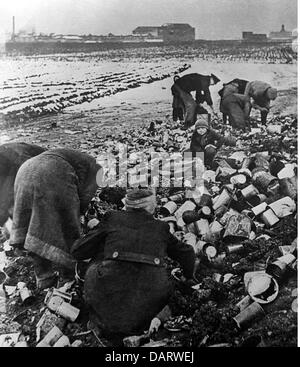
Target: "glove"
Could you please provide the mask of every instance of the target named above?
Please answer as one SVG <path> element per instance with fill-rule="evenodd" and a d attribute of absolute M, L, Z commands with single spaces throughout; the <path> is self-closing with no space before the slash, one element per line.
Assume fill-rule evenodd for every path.
<path fill-rule="evenodd" d="M 161 320 L 156 317 L 154 317 L 151 322 L 148 333 L 150 334 L 148 335 L 150 335 L 158 331 L 158 330 L 161 325 Z"/>

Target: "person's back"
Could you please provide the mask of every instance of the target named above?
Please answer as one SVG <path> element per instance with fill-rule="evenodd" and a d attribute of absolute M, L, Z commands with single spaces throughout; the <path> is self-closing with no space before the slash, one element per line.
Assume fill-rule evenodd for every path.
<path fill-rule="evenodd" d="M 189 246 L 180 242 L 170 233 L 168 224 L 154 219 L 153 214 L 156 203 L 155 196 L 145 193 L 146 197 L 140 197 L 135 193 L 126 195 L 126 210 L 119 212 L 113 211 L 106 214 L 103 220 L 96 229 L 74 244 L 71 251 L 74 257 L 78 260 L 93 258 L 85 274 L 85 299 L 90 308 L 91 319 L 100 326 L 103 332 L 109 335 L 115 334 L 126 335 L 141 333 L 148 327 L 152 319 L 166 304 L 172 291 L 172 285 L 169 280 L 167 272 L 164 266 L 164 259 L 167 255 L 181 263 L 186 278 L 192 278 L 195 258 L 194 250 Z"/>
<path fill-rule="evenodd" d="M 45 149 L 36 145 L 29 144 L 21 142 L 14 143 L 7 143 L 0 146 L 0 225 L 1 227 L 12 213 L 12 211 L 14 200 L 14 183 L 16 175 L 19 169 L 24 162 L 29 159 L 40 154 L 45 151 Z"/>

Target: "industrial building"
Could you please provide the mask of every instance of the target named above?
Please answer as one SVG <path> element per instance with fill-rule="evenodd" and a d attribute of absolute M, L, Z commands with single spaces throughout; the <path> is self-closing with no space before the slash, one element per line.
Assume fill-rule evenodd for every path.
<path fill-rule="evenodd" d="M 260 42 L 267 41 L 267 35 L 265 34 L 261 34 L 250 32 L 243 32 L 242 35 L 243 41 L 254 42 Z"/>
<path fill-rule="evenodd" d="M 195 29 L 188 24 L 184 23 L 167 23 L 160 26 L 140 26 L 133 30 L 132 34 L 144 37 L 147 39 L 159 39 L 165 42 L 188 42 L 195 41 Z"/>

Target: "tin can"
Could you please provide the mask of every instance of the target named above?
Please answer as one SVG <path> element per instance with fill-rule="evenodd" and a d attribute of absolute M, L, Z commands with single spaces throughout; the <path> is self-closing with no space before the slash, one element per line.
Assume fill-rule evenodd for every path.
<path fill-rule="evenodd" d="M 292 254 L 287 254 L 285 255 L 280 257 L 276 260 L 283 262 L 287 265 L 291 265 L 295 260 L 296 262 L 296 257 Z"/>
<path fill-rule="evenodd" d="M 70 303 L 71 303 L 72 299 L 72 295 L 66 292 L 63 292 L 57 289 L 53 288 L 54 289 L 49 290 L 46 295 L 44 302 L 46 304 L 47 304 L 49 300 L 53 297 L 57 296 L 63 299 L 65 302 Z"/>
<path fill-rule="evenodd" d="M 62 331 L 56 326 L 53 326 L 53 327 L 46 335 L 43 339 L 42 341 L 37 344 L 37 347 L 44 347 L 49 345 L 50 346 L 54 345 L 63 335 Z"/>
<path fill-rule="evenodd" d="M 239 328 L 242 328 L 250 324 L 254 320 L 262 318 L 265 314 L 265 313 L 262 307 L 257 302 L 253 302 L 236 316 L 233 319 L 236 323 Z"/>
<path fill-rule="evenodd" d="M 285 274 L 287 268 L 287 264 L 286 263 L 279 260 L 276 260 L 276 261 L 268 265 L 265 272 L 269 274 L 279 281 L 282 280 Z"/>
<path fill-rule="evenodd" d="M 241 195 L 246 199 L 248 199 L 255 195 L 259 194 L 259 192 L 257 188 L 253 185 L 251 184 L 240 191 Z"/>
<path fill-rule="evenodd" d="M 49 309 L 55 312 L 59 315 L 68 320 L 72 322 L 74 322 L 77 318 L 80 312 L 81 311 L 70 304 L 64 301 L 61 297 L 55 296 L 49 300 L 47 305 Z"/>
<path fill-rule="evenodd" d="M 185 196 L 185 193 L 181 192 L 183 193 L 178 193 L 173 195 L 169 197 L 169 200 L 175 202 L 183 200 Z"/>
<path fill-rule="evenodd" d="M 194 235 L 196 234 L 190 233 L 186 233 L 184 236 L 184 242 L 189 245 L 193 247 L 194 248 L 196 244 L 197 240 L 196 236 Z"/>
<path fill-rule="evenodd" d="M 198 219 L 199 221 L 199 214 L 196 212 L 192 210 L 187 210 L 182 214 L 182 218 L 185 224 L 188 224 L 196 222 Z"/>
<path fill-rule="evenodd" d="M 248 295 L 246 296 L 239 301 L 236 305 L 236 307 L 238 307 L 241 313 L 245 308 L 247 308 L 252 302 L 252 300 L 250 296 Z"/>
<path fill-rule="evenodd" d="M 173 201 L 169 201 L 162 207 L 161 207 L 160 211 L 162 215 L 169 216 L 173 214 L 174 214 L 177 209 L 177 204 Z"/>
<path fill-rule="evenodd" d="M 205 236 L 205 235 L 210 233 L 209 223 L 207 219 L 201 219 L 194 223 L 198 236 Z"/>
<path fill-rule="evenodd" d="M 57 309 L 56 311 L 59 315 L 68 320 L 72 322 L 74 322 L 77 318 L 80 312 L 80 310 L 69 304 L 65 302 L 63 302 Z"/>
<path fill-rule="evenodd" d="M 255 194 L 257 195 L 253 195 L 253 196 L 248 198 L 247 201 L 251 206 L 257 206 L 262 203 L 266 201 L 267 197 L 266 195 L 262 194 Z"/>
<path fill-rule="evenodd" d="M 183 213 L 186 211 L 190 210 L 194 210 L 196 208 L 196 204 L 189 200 L 188 200 L 180 207 L 177 210 L 174 214 L 177 220 L 182 217 Z"/>
<path fill-rule="evenodd" d="M 221 232 L 222 232 L 224 228 L 222 224 L 219 221 L 215 220 L 209 226 L 210 231 L 207 233 L 206 233 L 204 237 L 206 241 L 213 243 L 214 243 L 219 240 L 221 236 Z"/>
<path fill-rule="evenodd" d="M 212 215 L 212 211 L 210 207 L 208 206 L 203 206 L 198 212 L 199 217 L 202 218 L 206 219 L 210 219 Z"/>
<path fill-rule="evenodd" d="M 238 244 L 234 245 L 231 245 L 226 247 L 226 253 L 229 255 L 233 254 L 242 253 L 244 251 L 244 247 L 243 244 Z"/>
<path fill-rule="evenodd" d="M 263 191 L 266 192 L 268 191 L 269 187 L 279 181 L 278 180 L 278 179 L 267 172 L 266 172 L 261 171 L 256 174 L 252 178 L 255 185 Z"/>
<path fill-rule="evenodd" d="M 54 347 L 68 347 L 70 346 L 70 342 L 69 338 L 65 335 L 61 336 L 58 340 L 53 346 Z"/>
<path fill-rule="evenodd" d="M 229 203 L 231 199 L 231 195 L 230 194 L 226 188 L 224 188 L 221 193 L 217 199 L 214 203 L 213 205 L 213 209 L 216 210 L 220 207 Z"/>
<path fill-rule="evenodd" d="M 238 187 L 243 185 L 245 184 L 247 180 L 246 176 L 242 174 L 238 174 L 238 175 L 233 176 L 230 178 L 230 182 L 236 186 Z"/>
<path fill-rule="evenodd" d="M 245 215 L 241 214 L 235 214 L 230 217 L 227 223 L 225 231 L 223 238 L 228 240 L 232 238 L 240 238 L 249 239 L 249 238 L 251 231 L 252 223 L 250 219 L 250 218 Z"/>
<path fill-rule="evenodd" d="M 257 216 L 261 214 L 266 211 L 267 207 L 268 207 L 267 203 L 264 202 L 256 206 L 251 209 L 254 215 Z"/>
<path fill-rule="evenodd" d="M 263 213 L 261 214 L 261 218 L 264 223 L 265 223 L 267 227 L 271 227 L 280 221 L 278 217 L 275 214 L 272 209 L 268 209 Z"/>

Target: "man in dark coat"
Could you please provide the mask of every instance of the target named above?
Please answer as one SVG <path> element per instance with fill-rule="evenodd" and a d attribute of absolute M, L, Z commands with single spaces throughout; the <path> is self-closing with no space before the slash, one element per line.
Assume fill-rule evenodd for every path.
<path fill-rule="evenodd" d="M 182 78 L 174 77 L 174 83 L 171 89 L 173 97 L 173 120 L 175 121 L 184 117 L 185 121 L 185 127 L 187 128 L 195 123 L 198 114 L 208 113 L 207 111 L 202 105 L 205 101 L 213 112 L 213 103 L 210 92 L 209 87 L 218 83 L 221 80 L 213 74 L 209 75 L 202 75 L 197 73 L 185 74 Z M 192 90 L 196 92 L 195 101 L 191 94 Z"/>
<path fill-rule="evenodd" d="M 73 244 L 80 236 L 80 214 L 84 214 L 97 188 L 96 175 L 100 168 L 93 157 L 75 150 L 62 148 L 50 150 L 26 161 L 18 171 L 15 182 L 15 202 L 13 216 L 13 222 L 10 242 L 12 246 L 23 248 L 29 252 L 33 259 L 37 286 L 41 290 L 57 284 L 57 274 L 53 271 L 52 263 L 57 264 L 60 268 L 61 283 L 71 280 L 74 274 L 75 259 L 70 254 L 70 249 Z"/>
<path fill-rule="evenodd" d="M 204 163 L 206 167 L 211 168 L 213 163 L 213 161 L 218 149 L 224 144 L 230 146 L 236 146 L 236 140 L 232 137 L 226 137 L 221 135 L 216 131 L 210 128 L 209 129 L 208 119 L 207 115 L 202 115 L 195 124 L 195 128 L 194 132 L 192 136 L 190 147 L 190 151 L 194 154 L 198 152 L 204 152 Z"/>
<path fill-rule="evenodd" d="M 235 129 L 239 129 L 245 131 L 247 126 L 249 123 L 249 117 L 251 105 L 250 104 L 250 98 L 245 95 L 238 93 L 239 88 L 238 83 L 232 82 L 224 86 L 221 99 L 220 106 L 220 110 L 223 114 L 223 120 L 225 124 L 227 121 L 227 117 L 228 115 L 230 125 Z"/>
<path fill-rule="evenodd" d="M 168 223 L 153 219 L 153 215 L 156 205 L 156 198 L 152 190 L 144 189 L 134 189 L 128 191 L 125 200 L 125 211 L 113 211 L 106 214 L 104 219 L 96 230 L 91 231 L 83 239 L 76 241 L 71 251 L 73 256 L 79 260 L 92 258 L 85 276 L 84 292 L 86 301 L 90 309 L 90 318 L 101 330 L 106 337 L 121 339 L 125 336 L 141 334 L 149 326 L 151 321 L 163 308 L 167 304 L 172 291 L 172 285 L 164 264 L 164 259 L 167 255 L 180 263 L 186 278 L 190 280 L 193 276 L 195 261 L 195 254 L 192 247 L 179 241 L 170 233 Z"/>
<path fill-rule="evenodd" d="M 277 97 L 277 89 L 270 86 L 271 85 L 262 81 L 254 80 L 256 81 L 249 82 L 246 87 L 244 95 L 251 99 L 251 107 L 258 109 L 261 113 L 261 123 L 266 125 L 267 120 L 267 116 L 271 108 L 270 104 L 271 100 L 275 100 Z M 249 113 L 250 115 L 250 110 Z"/>
<path fill-rule="evenodd" d="M 12 216 L 13 211 L 14 199 L 14 184 L 16 175 L 21 165 L 27 160 L 42 153 L 46 150 L 38 146 L 21 142 L 17 142 L 15 143 L 7 143 L 0 146 L 0 226 L 3 226 L 7 219 Z"/>

